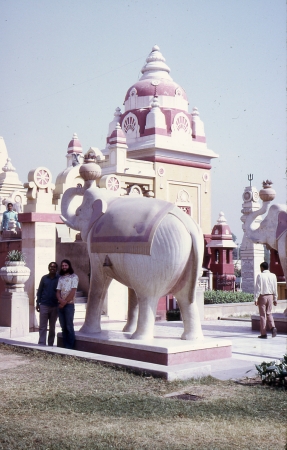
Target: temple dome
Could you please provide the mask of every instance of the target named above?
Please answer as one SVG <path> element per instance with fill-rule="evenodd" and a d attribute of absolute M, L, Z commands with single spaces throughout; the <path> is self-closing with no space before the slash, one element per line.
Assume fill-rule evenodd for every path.
<path fill-rule="evenodd" d="M 125 97 L 123 114 L 118 107 L 109 126 L 105 154 L 108 154 L 108 146 L 111 142 L 113 132 L 118 122 L 125 134 L 128 152 L 138 151 L 142 147 L 146 148 L 147 144 L 156 138 L 161 140 L 161 145 L 166 149 L 173 149 L 185 151 L 190 151 L 192 145 L 202 149 L 206 149 L 206 141 L 203 123 L 196 108 L 190 114 L 188 109 L 189 105 L 185 90 L 170 77 L 170 70 L 158 46 L 155 45 L 146 59 L 146 63 L 141 70 L 142 74 L 141 78 L 128 89 Z"/>
<path fill-rule="evenodd" d="M 167 96 L 173 96 L 181 94 L 185 100 L 187 100 L 187 96 L 183 88 L 179 85 L 173 81 L 168 80 L 164 79 L 159 80 L 157 79 L 146 79 L 144 80 L 140 80 L 130 87 L 126 94 L 125 101 L 129 98 L 132 90 L 136 90 L 137 95 L 140 97 L 145 96 L 149 96 L 154 97 L 155 93 L 158 96 L 162 95 Z"/>
<path fill-rule="evenodd" d="M 109 140 L 110 144 L 119 143 L 126 144 L 126 138 L 125 134 L 122 129 L 119 123 L 117 123 L 116 127 L 112 133 Z"/>
<path fill-rule="evenodd" d="M 150 100 L 155 96 L 159 96 L 159 103 L 162 104 L 161 97 L 173 97 L 180 96 L 184 100 L 186 104 L 184 109 L 187 111 L 188 102 L 187 100 L 187 96 L 184 90 L 181 86 L 174 82 L 170 75 L 169 76 L 170 68 L 165 64 L 165 59 L 161 53 L 159 47 L 155 45 L 146 60 L 146 63 L 141 71 L 142 75 L 139 81 L 132 85 L 128 90 L 125 97 L 126 111 L 132 109 L 126 104 L 130 97 L 134 96 L 146 98 L 146 101 L 139 107 L 150 107 Z"/>
<path fill-rule="evenodd" d="M 75 153 L 83 154 L 82 153 L 82 146 L 80 142 L 76 133 L 74 133 L 72 139 L 69 143 L 67 151 L 68 154 Z"/>
<path fill-rule="evenodd" d="M 229 225 L 228 225 L 225 217 L 223 212 L 220 212 L 219 217 L 217 221 L 217 224 L 213 227 L 211 235 L 211 239 L 214 240 L 222 239 L 223 240 L 232 240 L 233 242 L 232 234 Z M 234 247 L 236 246 L 235 244 Z"/>

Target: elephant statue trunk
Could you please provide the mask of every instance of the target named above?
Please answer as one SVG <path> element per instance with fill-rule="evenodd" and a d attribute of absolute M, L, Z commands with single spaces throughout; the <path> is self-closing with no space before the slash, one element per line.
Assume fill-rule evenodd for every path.
<path fill-rule="evenodd" d="M 262 230 L 260 229 L 260 225 L 255 222 L 255 219 L 259 216 L 265 214 L 269 208 L 271 201 L 263 201 L 263 204 L 261 208 L 248 214 L 244 226 L 244 230 L 246 234 L 247 237 L 251 240 L 256 243 L 266 243 L 262 241 L 263 236 L 262 235 Z"/>
<path fill-rule="evenodd" d="M 85 188 L 79 188 L 75 187 L 77 188 L 71 188 L 66 191 L 64 195 L 62 200 L 61 209 L 62 215 L 60 216 L 63 222 L 69 227 L 73 229 L 79 230 L 77 223 L 76 224 L 75 208 L 73 205 L 73 199 L 77 196 L 83 196 L 85 191 Z"/>

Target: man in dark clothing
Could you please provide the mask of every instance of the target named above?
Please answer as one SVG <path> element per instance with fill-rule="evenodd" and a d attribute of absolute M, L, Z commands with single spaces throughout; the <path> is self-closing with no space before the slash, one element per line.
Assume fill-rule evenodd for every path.
<path fill-rule="evenodd" d="M 53 346 L 55 335 L 55 327 L 58 315 L 58 302 L 56 294 L 56 290 L 58 282 L 59 276 L 57 273 L 58 266 L 56 262 L 51 262 L 48 267 L 49 273 L 43 276 L 40 282 L 37 294 L 37 298 L 36 309 L 40 314 L 39 336 L 39 340 L 38 344 L 42 345 L 46 345 L 47 327 L 49 321 L 48 345 Z"/>

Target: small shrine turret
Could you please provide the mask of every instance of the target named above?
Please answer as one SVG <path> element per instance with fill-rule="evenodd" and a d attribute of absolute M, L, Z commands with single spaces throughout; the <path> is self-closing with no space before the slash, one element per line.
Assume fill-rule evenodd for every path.
<path fill-rule="evenodd" d="M 84 158 L 81 144 L 76 133 L 74 133 L 72 139 L 69 143 L 66 156 L 67 158 L 67 167 L 74 166 L 78 165 L 83 163 Z"/>
<path fill-rule="evenodd" d="M 235 242 L 233 241 L 232 234 L 223 212 L 220 212 L 217 224 L 213 227 L 211 235 L 211 240 L 207 245 L 211 250 L 211 258 L 210 269 L 213 273 L 213 286 L 215 290 L 234 290 L 235 280 L 233 258 L 233 250 L 236 246 Z"/>

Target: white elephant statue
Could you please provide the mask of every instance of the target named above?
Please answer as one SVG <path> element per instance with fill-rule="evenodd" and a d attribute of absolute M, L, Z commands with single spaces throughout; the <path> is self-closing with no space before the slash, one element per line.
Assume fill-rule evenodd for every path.
<path fill-rule="evenodd" d="M 278 253 L 280 261 L 285 277 L 285 282 L 287 279 L 287 259 L 286 255 L 287 249 L 287 208 L 286 204 L 275 204 L 270 207 L 270 202 L 274 200 L 276 193 L 274 189 L 272 189 L 272 182 L 268 180 L 263 182 L 263 188 L 259 193 L 260 197 L 263 202 L 263 204 L 261 208 L 248 214 L 245 222 L 244 229 L 246 235 L 252 242 L 257 243 L 264 244 L 268 247 L 276 250 Z M 268 210 L 268 214 L 259 225 L 255 223 L 255 219 L 260 215 L 264 215 Z M 284 312 L 285 315 L 287 313 L 287 309 Z"/>
<path fill-rule="evenodd" d="M 196 291 L 197 281 L 201 271 L 203 254 L 203 237 L 199 226 L 187 215 L 174 205 L 166 201 L 143 197 L 116 197 L 104 188 L 99 188 L 94 180 L 101 177 L 101 168 L 90 159 L 80 167 L 80 173 L 85 182 L 84 188 L 70 188 L 63 195 L 61 208 L 63 221 L 70 227 L 81 232 L 81 237 L 87 244 L 91 267 L 91 277 L 85 321 L 81 329 L 83 333 L 97 333 L 101 331 L 101 315 L 103 303 L 112 278 L 129 287 L 129 303 L 127 323 L 122 331 L 132 332 L 131 339 L 152 339 L 157 305 L 159 297 L 171 292 L 176 296 L 182 315 L 184 331 L 180 338 L 190 340 L 201 339 L 203 335 L 196 300 Z M 75 209 L 76 198 L 83 196 L 82 204 Z"/>

